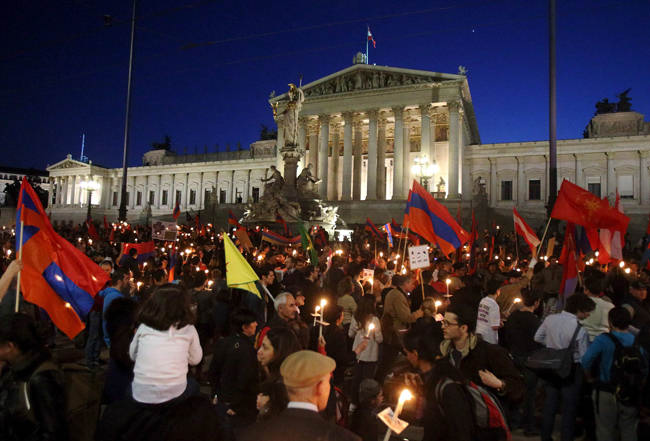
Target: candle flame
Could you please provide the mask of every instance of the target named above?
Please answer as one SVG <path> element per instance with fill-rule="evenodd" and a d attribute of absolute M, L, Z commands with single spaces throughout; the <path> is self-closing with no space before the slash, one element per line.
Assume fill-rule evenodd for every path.
<path fill-rule="evenodd" d="M 373 323 L 370 323 L 368 327 L 369 332 L 370 331 L 374 330 L 375 326 Z"/>
<path fill-rule="evenodd" d="M 521 299 L 520 298 L 516 298 L 513 300 L 513 304 L 514 302 L 515 304 L 521 302 Z"/>
<path fill-rule="evenodd" d="M 413 397 L 412 393 L 408 389 L 404 389 L 400 394 L 399 399 L 399 403 L 403 403 L 412 399 Z"/>
<path fill-rule="evenodd" d="M 327 300 L 325 299 L 321 299 L 320 304 L 321 308 L 325 308 L 323 307 L 327 304 Z"/>
<path fill-rule="evenodd" d="M 438 300 L 434 302 L 435 307 L 438 307 L 442 305 L 442 302 Z"/>
<path fill-rule="evenodd" d="M 451 279 L 447 278 L 445 281 L 446 284 L 449 285 L 451 284 Z"/>

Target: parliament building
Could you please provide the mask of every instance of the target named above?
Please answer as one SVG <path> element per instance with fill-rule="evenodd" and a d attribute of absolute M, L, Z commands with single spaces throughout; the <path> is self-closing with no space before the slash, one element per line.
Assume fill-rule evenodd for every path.
<path fill-rule="evenodd" d="M 453 213 L 460 205 L 465 219 L 481 199 L 496 217 L 510 223 L 513 206 L 535 227 L 543 222 L 548 191 L 548 141 L 490 144 L 481 144 L 474 108 L 467 78 L 463 71 L 453 74 L 371 65 L 361 62 L 302 86 L 304 97 L 299 119 L 298 145 L 303 153 L 298 170 L 312 163 L 312 172 L 319 178 L 318 191 L 321 199 L 338 207 L 339 218 L 346 224 L 364 223 L 367 216 L 378 223 L 401 218 L 411 181 L 418 180 Z M 284 94 L 268 100 L 277 113 L 278 139 L 253 142 L 248 150 L 187 155 L 179 155 L 166 149 L 152 150 L 144 155 L 141 166 L 129 167 L 127 174 L 127 204 L 129 220 L 137 221 L 146 218 L 170 218 L 177 200 L 182 211 L 194 213 L 204 210 L 209 200 L 217 204 L 216 218 L 224 219 L 229 209 L 240 215 L 248 202 L 256 202 L 264 192 L 264 179 L 270 175 L 269 167 L 274 164 L 282 172 L 282 161 L 278 146 L 284 145 L 282 112 L 289 98 Z M 650 123 L 644 121 L 644 116 L 627 108 L 616 111 L 615 107 L 591 117 L 583 137 L 557 141 L 558 188 L 564 178 L 602 197 L 612 197 L 618 188 L 624 212 L 631 218 L 630 231 L 638 235 L 645 229 L 650 209 Z M 51 217 L 55 221 L 79 221 L 85 218 L 89 193 L 94 218 L 116 219 L 120 202 L 122 170 L 79 161 L 68 157 L 48 167 Z"/>

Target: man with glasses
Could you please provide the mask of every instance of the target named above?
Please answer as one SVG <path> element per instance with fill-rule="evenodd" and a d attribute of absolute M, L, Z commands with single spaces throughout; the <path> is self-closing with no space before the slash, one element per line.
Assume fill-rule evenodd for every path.
<path fill-rule="evenodd" d="M 477 310 L 468 305 L 453 301 L 446 310 L 442 324 L 443 334 L 445 339 L 441 344 L 441 354 L 447 358 L 450 364 L 460 371 L 466 379 L 488 388 L 492 392 L 513 402 L 520 401 L 523 396 L 525 388 L 521 375 L 514 365 L 506 350 L 499 346 L 485 342 L 475 334 Z"/>

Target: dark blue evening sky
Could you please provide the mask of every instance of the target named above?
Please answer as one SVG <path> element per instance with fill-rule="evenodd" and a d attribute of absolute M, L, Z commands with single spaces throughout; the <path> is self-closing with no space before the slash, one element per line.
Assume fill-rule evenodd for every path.
<path fill-rule="evenodd" d="M 176 152 L 224 148 L 226 144 L 247 146 L 258 138 L 261 124 L 274 125 L 267 99 L 272 89 L 281 93 L 302 74 L 306 83 L 349 66 L 355 52 L 365 49 L 366 24 L 370 25 L 378 47 L 369 54 L 372 64 L 456 73 L 459 65 L 466 65 L 482 143 L 548 139 L 548 42 L 546 0 L 439 1 L 393 0 L 355 1 L 282 1 L 139 0 L 129 163 L 137 166 L 151 142 L 170 134 Z M 44 0 L 6 3 L 0 22 L 3 35 L 0 56 L 0 141 L 3 165 L 43 168 L 64 158 L 67 152 L 78 158 L 82 133 L 86 133 L 86 154 L 96 163 L 112 167 L 121 166 L 130 29 L 131 1 L 65 0 L 54 2 Z M 558 138 L 579 138 L 594 110 L 594 104 L 605 96 L 615 102 L 617 93 L 631 87 L 632 107 L 650 118 L 650 3 L 642 0 L 558 0 Z M 113 27 L 104 27 L 103 14 L 114 16 Z"/>

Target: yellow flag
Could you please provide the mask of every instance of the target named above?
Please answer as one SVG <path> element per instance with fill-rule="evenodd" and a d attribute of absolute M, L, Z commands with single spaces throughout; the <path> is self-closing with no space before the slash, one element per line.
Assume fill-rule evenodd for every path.
<path fill-rule="evenodd" d="M 258 276 L 238 250 L 226 233 L 223 234 L 226 266 L 226 278 L 227 286 L 248 291 L 262 298 L 254 282 L 259 280 Z"/>

